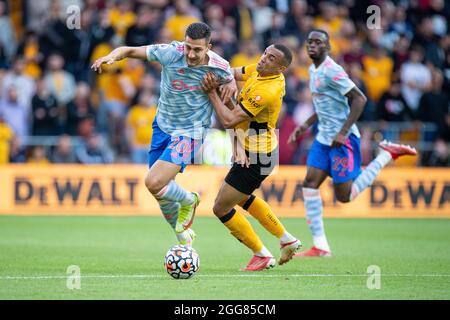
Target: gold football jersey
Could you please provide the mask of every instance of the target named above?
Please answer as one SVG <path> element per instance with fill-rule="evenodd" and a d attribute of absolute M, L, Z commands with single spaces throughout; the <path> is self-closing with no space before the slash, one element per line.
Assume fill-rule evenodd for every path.
<path fill-rule="evenodd" d="M 278 141 L 275 130 L 282 104 L 282 100 L 285 94 L 285 79 L 283 74 L 264 77 L 259 76 L 256 70 L 256 63 L 242 68 L 243 79 L 245 82 L 238 96 L 237 101 L 239 105 L 251 118 L 251 120 L 241 122 L 235 128 L 236 134 L 240 141 L 247 151 L 254 153 L 271 153 L 278 145 Z"/>

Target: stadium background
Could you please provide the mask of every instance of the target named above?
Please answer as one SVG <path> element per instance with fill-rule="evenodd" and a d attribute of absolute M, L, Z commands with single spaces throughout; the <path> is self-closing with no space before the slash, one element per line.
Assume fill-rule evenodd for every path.
<path fill-rule="evenodd" d="M 164 0 L 109 1 L 103 0 L 0 0 L 0 299 L 391 299 L 450 299 L 450 257 L 449 116 L 450 69 L 449 2 L 442 0 L 390 1 L 214 0 L 208 1 Z M 368 95 L 369 101 L 359 123 L 362 134 L 363 165 L 367 164 L 377 152 L 377 142 L 384 138 L 414 145 L 419 151 L 419 157 L 403 158 L 383 170 L 373 186 L 352 203 L 340 204 L 335 201 L 328 180 L 321 188 L 327 234 L 334 256 L 326 260 L 295 260 L 283 266 L 249 275 L 237 271 L 250 257 L 248 250 L 233 238 L 211 212 L 214 198 L 227 169 L 231 149 L 226 135 L 216 120 L 207 140 L 203 165 L 190 167 L 177 178 L 185 188 L 201 192 L 203 199 L 194 226 L 198 236 L 194 245 L 202 260 L 201 272 L 191 281 L 175 281 L 165 274 L 162 264 L 163 255 L 176 239 L 144 185 L 148 147 L 159 91 L 160 66 L 131 59 L 112 65 L 101 76 L 90 71 L 92 60 L 120 45 L 143 45 L 182 40 L 185 26 L 198 19 L 209 23 L 213 29 L 213 49 L 237 66 L 257 61 L 263 48 L 274 41 L 288 45 L 294 53 L 294 62 L 286 73 L 287 93 L 278 125 L 280 141 L 280 168 L 263 185 L 259 192 L 272 206 L 288 230 L 300 238 L 306 250 L 311 244 L 300 188 L 305 172 L 305 159 L 315 131 L 301 138 L 295 146 L 286 145 L 288 134 L 312 112 L 307 72 L 310 62 L 304 49 L 305 38 L 310 28 L 323 28 L 331 35 L 332 57 L 342 64 L 355 82 Z M 367 8 L 374 3 L 381 8 L 379 29 L 369 29 Z M 251 220 L 256 230 L 271 251 L 278 255 L 279 243 Z M 81 290 L 72 290 L 68 284 L 71 274 L 68 267 L 75 265 L 81 269 Z M 382 272 L 381 288 L 370 287 L 367 277 L 374 266 Z"/>
<path fill-rule="evenodd" d="M 213 0 L 209 1 L 165 0 L 108 1 L 102 0 L 4 1 L 0 2 L 1 27 L 0 46 L 0 165 L 3 191 L 0 213 L 12 214 L 58 212 L 70 202 L 76 203 L 68 213 L 87 212 L 95 207 L 95 212 L 106 214 L 113 212 L 132 213 L 153 214 L 159 210 L 152 198 L 146 197 L 142 181 L 159 91 L 160 69 L 159 64 L 127 59 L 106 68 L 102 74 L 93 73 L 89 66 L 94 60 L 121 45 L 137 46 L 183 40 L 186 25 L 202 19 L 213 28 L 212 48 L 237 67 L 258 61 L 263 48 L 274 42 L 285 43 L 295 53 L 293 63 L 286 73 L 287 91 L 278 125 L 280 145 L 280 175 L 272 177 L 263 187 L 263 196 L 279 209 L 279 214 L 289 216 L 302 215 L 300 187 L 305 168 L 289 169 L 283 165 L 304 165 L 316 128 L 291 145 L 286 143 L 289 133 L 313 112 L 307 70 L 310 64 L 304 46 L 308 31 L 315 27 L 327 30 L 331 37 L 331 56 L 343 65 L 353 80 L 370 99 L 358 124 L 362 134 L 362 157 L 364 166 L 376 155 L 378 142 L 385 138 L 415 146 L 419 151 L 419 157 L 403 157 L 382 174 L 377 185 L 357 201 L 340 210 L 329 189 L 323 191 L 333 205 L 324 213 L 339 216 L 377 215 L 406 216 L 448 216 L 449 123 L 450 62 L 449 3 L 442 0 L 418 1 L 327 1 Z M 230 158 L 230 139 L 215 118 L 205 145 L 203 170 L 193 169 L 186 174 L 186 187 L 209 193 L 200 212 L 209 216 L 213 198 Z M 136 172 L 130 179 L 137 181 L 138 204 L 128 206 L 111 199 L 111 182 L 95 170 L 81 169 L 87 180 L 101 183 L 80 195 L 80 201 L 71 200 L 79 180 L 76 175 L 66 175 L 71 169 L 52 170 L 54 164 L 101 165 L 106 174 L 119 171 Z M 379 20 L 371 20 L 375 28 L 368 26 L 369 17 L 375 12 L 366 9 L 375 3 L 380 9 Z M 70 185 L 66 193 L 51 187 L 56 178 L 62 187 L 67 180 Z M 397 187 L 386 186 L 395 171 Z M 202 173 L 211 172 L 216 179 L 204 179 Z M 43 187 L 42 179 L 34 178 L 42 174 L 49 182 Z M 427 171 L 426 167 L 441 167 L 440 171 Z M 191 186 L 193 181 L 205 181 L 201 186 Z M 22 164 L 26 164 L 28 173 L 24 174 Z"/>

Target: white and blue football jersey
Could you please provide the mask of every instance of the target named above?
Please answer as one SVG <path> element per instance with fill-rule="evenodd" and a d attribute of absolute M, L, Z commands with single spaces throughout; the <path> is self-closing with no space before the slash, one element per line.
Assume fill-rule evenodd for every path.
<path fill-rule="evenodd" d="M 335 136 L 342 128 L 350 112 L 350 108 L 348 102 L 348 98 L 345 96 L 355 85 L 341 66 L 336 63 L 333 59 L 328 56 L 317 69 L 313 63 L 310 67 L 309 72 L 310 80 L 309 85 L 312 96 L 313 105 L 318 118 L 318 133 L 316 138 L 320 143 L 330 146 Z M 355 123 L 350 129 L 350 134 L 352 133 L 359 138 L 360 134 Z"/>
<path fill-rule="evenodd" d="M 193 67 L 189 67 L 186 61 L 184 53 L 184 42 L 173 41 L 169 44 L 156 44 L 147 46 L 147 57 L 148 61 L 158 61 L 162 66 L 162 71 L 160 89 L 160 94 L 156 119 L 158 125 L 163 131 L 172 136 L 186 136 L 195 139 L 201 139 L 205 133 L 205 129 L 211 126 L 211 118 L 213 107 L 207 95 L 201 90 L 201 82 L 204 75 L 208 72 L 212 72 L 221 79 L 221 83 L 227 83 L 233 79 L 232 71 L 228 62 L 217 54 L 210 50 L 207 53 L 209 57 L 209 64 Z"/>

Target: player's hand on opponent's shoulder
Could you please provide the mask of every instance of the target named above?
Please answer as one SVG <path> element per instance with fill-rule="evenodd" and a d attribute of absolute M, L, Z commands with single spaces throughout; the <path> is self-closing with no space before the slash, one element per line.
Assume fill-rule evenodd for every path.
<path fill-rule="evenodd" d="M 220 86 L 220 82 L 217 76 L 212 73 L 213 72 L 209 72 L 204 75 L 201 85 L 202 89 L 205 93 L 209 94 L 212 92 Z"/>
<path fill-rule="evenodd" d="M 237 87 L 236 82 L 233 78 L 233 80 L 219 87 L 220 93 L 220 97 L 223 102 L 226 103 L 232 98 L 236 99 L 238 90 Z"/>
<path fill-rule="evenodd" d="M 301 124 L 301 125 L 296 127 L 289 137 L 288 139 L 288 143 L 290 144 L 295 143 L 299 136 L 300 136 L 307 132 L 309 127 L 305 124 Z"/>

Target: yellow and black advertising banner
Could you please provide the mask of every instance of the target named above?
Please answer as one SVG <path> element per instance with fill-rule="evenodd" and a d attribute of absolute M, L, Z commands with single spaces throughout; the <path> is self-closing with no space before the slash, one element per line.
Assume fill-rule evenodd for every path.
<path fill-rule="evenodd" d="M 145 188 L 144 179 L 147 170 L 146 166 L 134 165 L 54 165 L 44 166 L 22 165 L 0 166 L 0 214 L 34 215 L 160 215 L 159 207 L 157 203 Z M 330 217 L 450 217 L 450 169 L 416 168 L 403 168 L 389 167 L 384 169 L 373 185 L 362 193 L 354 201 L 344 204 L 336 202 L 334 198 L 332 183 L 328 178 L 322 186 L 321 192 L 324 203 L 324 215 Z M 301 166 L 279 166 L 255 194 L 267 200 L 277 214 L 283 217 L 303 217 L 305 214 L 301 189 L 306 168 Z M 189 166 L 184 173 L 178 175 L 176 181 L 188 190 L 200 192 L 202 201 L 196 214 L 213 217 L 212 209 L 215 197 L 228 171 L 227 167 Z"/>

